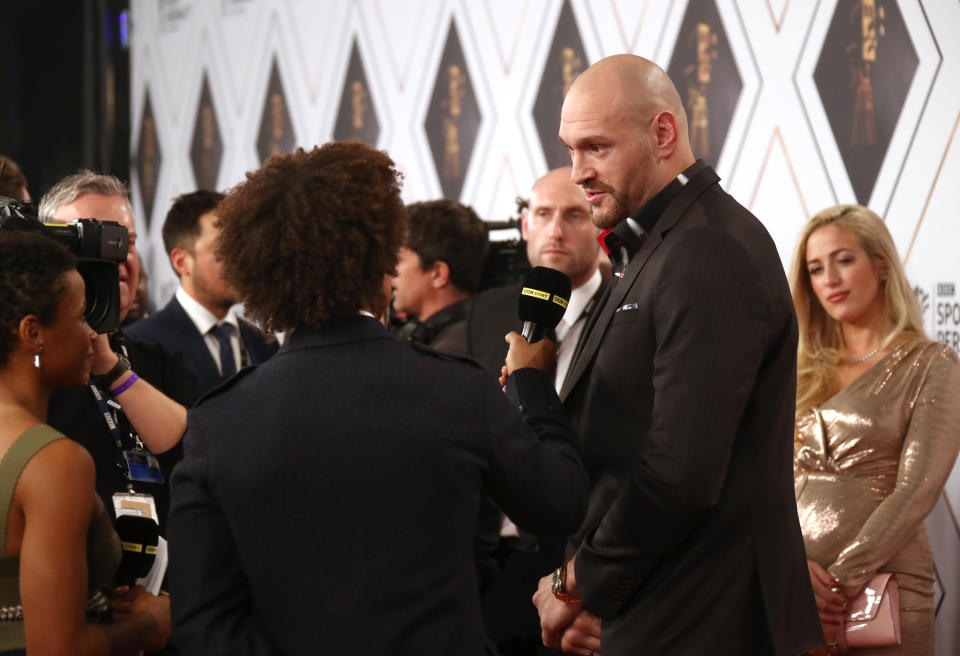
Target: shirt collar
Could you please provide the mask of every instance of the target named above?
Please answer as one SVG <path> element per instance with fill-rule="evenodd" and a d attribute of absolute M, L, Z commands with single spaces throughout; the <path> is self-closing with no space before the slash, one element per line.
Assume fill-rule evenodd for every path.
<path fill-rule="evenodd" d="M 571 325 L 577 321 L 584 311 L 590 300 L 602 283 L 602 277 L 598 268 L 587 282 L 577 288 L 572 290 L 568 305 L 562 321 Z"/>
<path fill-rule="evenodd" d="M 423 322 L 419 323 L 410 336 L 411 340 L 420 343 L 429 344 L 444 330 L 452 324 L 466 319 L 471 305 L 471 298 L 456 301 L 431 315 Z"/>
<path fill-rule="evenodd" d="M 180 286 L 176 292 L 176 298 L 201 335 L 206 335 L 212 327 L 220 323 L 226 323 L 231 325 L 236 331 L 239 336 L 239 322 L 233 307 L 229 309 L 227 314 L 221 321 L 211 312 L 194 299 Z"/>
<path fill-rule="evenodd" d="M 602 248 L 612 259 L 629 261 L 640 247 L 670 203 L 677 197 L 688 182 L 707 166 L 702 160 L 698 160 L 679 174 L 668 184 L 632 214 L 612 228 L 603 231 L 598 238 Z"/>

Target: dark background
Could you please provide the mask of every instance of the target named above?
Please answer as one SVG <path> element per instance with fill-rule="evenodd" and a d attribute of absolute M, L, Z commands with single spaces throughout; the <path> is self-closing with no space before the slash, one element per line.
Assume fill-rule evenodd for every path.
<path fill-rule="evenodd" d="M 0 0 L 0 153 L 9 156 L 19 164 L 27 178 L 31 196 L 35 201 L 62 177 L 84 167 L 116 175 L 123 180 L 129 179 L 130 97 L 129 50 L 121 41 L 121 14 L 128 9 L 129 0 Z"/>

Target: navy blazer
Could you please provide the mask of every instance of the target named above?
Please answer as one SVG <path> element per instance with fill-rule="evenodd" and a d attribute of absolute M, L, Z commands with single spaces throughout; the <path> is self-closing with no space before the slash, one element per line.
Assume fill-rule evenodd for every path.
<path fill-rule="evenodd" d="M 164 308 L 134 323 L 124 330 L 129 336 L 140 341 L 160 344 L 170 350 L 182 353 L 188 365 L 195 375 L 200 393 L 205 393 L 223 381 L 216 363 L 199 331 L 175 296 L 174 296 Z M 275 341 L 270 341 L 258 328 L 241 318 L 239 322 L 242 345 L 247 355 L 249 366 L 268 360 L 279 347 Z"/>
<path fill-rule="evenodd" d="M 505 395 L 491 376 L 472 361 L 396 340 L 374 319 L 357 315 L 322 329 L 299 329 L 290 334 L 275 358 L 245 370 L 203 398 L 190 413 L 182 461 L 173 474 L 169 571 L 175 644 L 183 654 L 342 654 L 407 656 L 482 656 L 484 641 L 474 563 L 474 535 L 483 489 L 521 526 L 533 530 L 573 531 L 582 519 L 588 483 L 566 418 L 548 377 L 535 369 L 521 369 L 510 375 Z"/>

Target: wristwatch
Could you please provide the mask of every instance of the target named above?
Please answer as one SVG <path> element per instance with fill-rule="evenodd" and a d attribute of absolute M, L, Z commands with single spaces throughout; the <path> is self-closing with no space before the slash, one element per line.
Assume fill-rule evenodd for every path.
<path fill-rule="evenodd" d="M 103 374 L 98 375 L 92 374 L 91 378 L 95 385 L 101 390 L 108 393 L 111 387 L 122 375 L 131 370 L 131 364 L 128 358 L 122 353 L 116 353 L 118 361 L 110 370 Z"/>
<path fill-rule="evenodd" d="M 554 571 L 552 583 L 552 592 L 555 598 L 566 604 L 581 604 L 582 600 L 572 597 L 567 591 L 565 586 L 566 568 L 566 562 Z"/>

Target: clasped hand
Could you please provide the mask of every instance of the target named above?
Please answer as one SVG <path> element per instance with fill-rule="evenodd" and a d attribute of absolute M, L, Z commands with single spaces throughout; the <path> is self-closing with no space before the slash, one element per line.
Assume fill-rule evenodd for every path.
<path fill-rule="evenodd" d="M 540 618 L 543 644 L 548 647 L 560 648 L 563 652 L 583 656 L 599 656 L 601 645 L 601 619 L 585 609 L 582 604 L 567 604 L 555 598 L 552 591 L 552 574 L 542 577 L 533 598 L 533 603 L 537 607 Z"/>
<path fill-rule="evenodd" d="M 822 656 L 847 653 L 848 647 L 846 642 L 845 615 L 848 603 L 847 598 L 837 591 L 840 584 L 829 572 L 816 562 L 808 560 L 808 567 L 812 586 L 826 643 L 807 653 L 817 656 Z"/>

